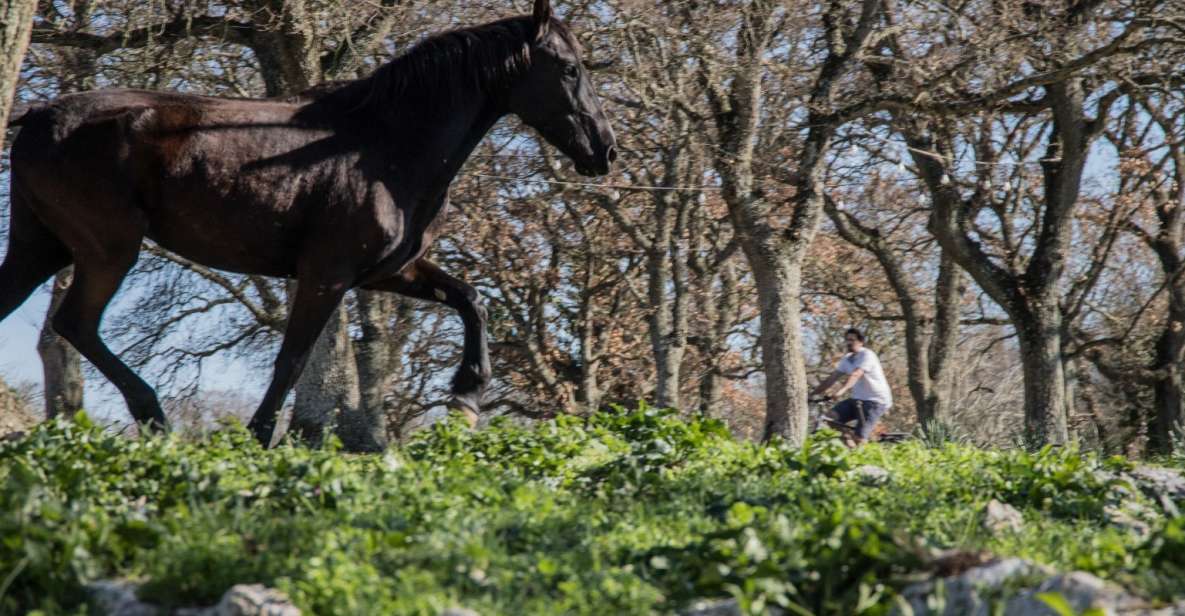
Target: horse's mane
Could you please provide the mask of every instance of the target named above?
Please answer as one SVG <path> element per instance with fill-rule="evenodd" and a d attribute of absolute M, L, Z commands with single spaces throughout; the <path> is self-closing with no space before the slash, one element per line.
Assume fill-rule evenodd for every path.
<path fill-rule="evenodd" d="M 431 36 L 380 67 L 369 76 L 356 80 L 321 84 L 294 96 L 289 100 L 323 101 L 338 108 L 382 114 L 418 106 L 439 105 L 442 97 L 463 97 L 466 93 L 477 91 L 491 92 L 513 80 L 530 66 L 530 43 L 535 35 L 535 26 L 530 15 L 504 19 L 473 27 L 453 30 Z M 552 20 L 550 27 L 570 45 L 579 50 L 579 44 L 568 28 L 560 21 Z"/>

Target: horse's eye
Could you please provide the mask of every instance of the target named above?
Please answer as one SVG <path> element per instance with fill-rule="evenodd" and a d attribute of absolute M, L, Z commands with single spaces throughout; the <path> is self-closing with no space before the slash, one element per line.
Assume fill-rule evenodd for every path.
<path fill-rule="evenodd" d="M 568 77 L 576 77 L 578 74 L 578 67 L 574 64 L 567 64 L 564 68 L 564 75 Z"/>

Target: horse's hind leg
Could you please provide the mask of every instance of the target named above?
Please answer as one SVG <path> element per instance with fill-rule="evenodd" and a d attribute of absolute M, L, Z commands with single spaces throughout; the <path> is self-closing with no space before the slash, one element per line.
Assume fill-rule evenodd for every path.
<path fill-rule="evenodd" d="M 369 289 L 394 292 L 408 297 L 441 303 L 455 309 L 461 317 L 464 330 L 464 337 L 461 364 L 453 380 L 451 404 L 473 414 L 470 419 L 475 421 L 480 410 L 483 395 L 491 376 L 486 328 L 487 316 L 476 289 L 463 281 L 452 276 L 427 259 L 422 258 L 407 267 L 397 276 L 364 286 Z"/>
<path fill-rule="evenodd" d="M 165 429 L 166 420 L 153 389 L 125 364 L 108 348 L 99 335 L 99 324 L 104 311 L 138 256 L 139 238 L 115 252 L 106 254 L 97 259 L 79 259 L 75 266 L 74 279 L 59 309 L 53 318 L 54 329 L 68 341 L 120 390 L 135 420 L 154 429 Z"/>
<path fill-rule="evenodd" d="M 13 190 L 8 251 L 0 268 L 0 322 L 14 311 L 44 282 L 72 262 L 71 254 L 58 238 L 36 218 L 17 194 L 18 187 L 14 185 Z"/>

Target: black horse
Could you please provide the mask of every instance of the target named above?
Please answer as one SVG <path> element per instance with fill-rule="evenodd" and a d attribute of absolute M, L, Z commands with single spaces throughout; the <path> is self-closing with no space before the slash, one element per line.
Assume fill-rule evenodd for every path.
<path fill-rule="evenodd" d="M 549 0 L 536 0 L 533 14 L 435 35 L 361 80 L 326 85 L 286 101 L 227 99 L 133 90 L 106 90 L 63 96 L 11 123 L 22 127 L 11 151 L 11 222 L 8 254 L 0 268 L 0 320 L 10 315 L 42 282 L 72 263 L 74 280 L 52 325 L 119 388 L 136 420 L 162 429 L 167 424 L 154 390 L 111 352 L 98 335 L 101 315 L 135 261 L 145 237 L 195 262 L 230 271 L 296 279 L 299 283 L 271 383 L 249 427 L 264 446 L 271 442 L 277 412 L 300 373 L 315 340 L 349 288 L 361 287 L 441 302 L 459 311 L 465 325 L 463 361 L 453 382 L 454 403 L 476 411 L 490 375 L 484 313 L 475 290 L 423 258 L 442 223 L 450 183 L 483 136 L 503 115 L 514 114 L 573 160 L 582 175 L 606 174 L 615 158 L 615 139 L 582 63 L 580 45 L 565 24 L 553 17 Z"/>

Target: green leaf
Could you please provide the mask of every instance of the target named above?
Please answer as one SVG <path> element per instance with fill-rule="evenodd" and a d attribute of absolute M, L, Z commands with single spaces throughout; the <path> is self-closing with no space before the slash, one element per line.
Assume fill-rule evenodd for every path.
<path fill-rule="evenodd" d="M 1074 611 L 1069 603 L 1060 593 L 1052 592 L 1046 592 L 1036 594 L 1038 599 L 1044 603 L 1059 616 L 1075 616 Z"/>

